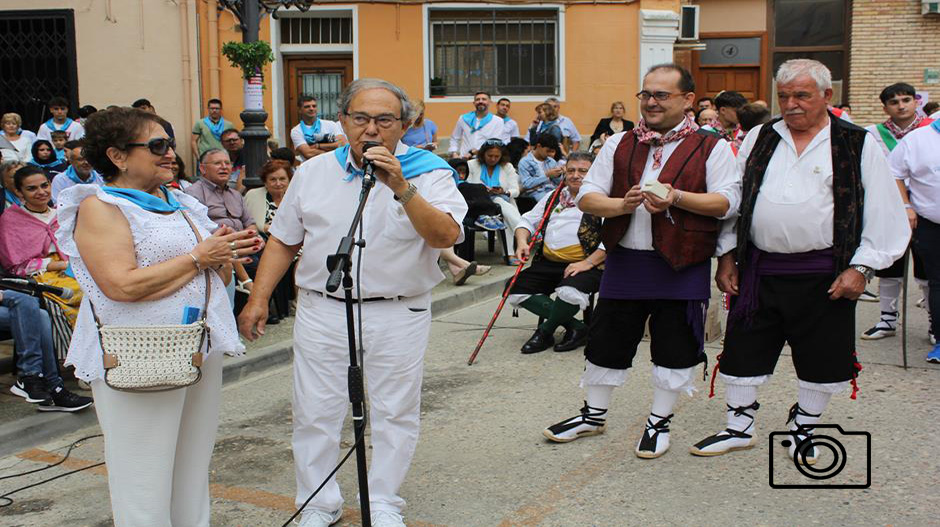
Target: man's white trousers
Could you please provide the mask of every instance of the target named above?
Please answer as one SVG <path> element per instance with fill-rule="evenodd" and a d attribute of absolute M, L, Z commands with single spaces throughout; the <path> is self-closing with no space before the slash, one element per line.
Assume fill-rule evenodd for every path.
<path fill-rule="evenodd" d="M 400 512 L 405 501 L 397 494 L 410 466 L 419 435 L 420 394 L 423 371 L 423 360 L 430 328 L 430 293 L 411 299 L 363 303 L 363 368 L 368 396 L 368 410 L 372 449 L 369 477 L 371 509 Z M 294 329 L 294 354 L 293 447 L 297 484 L 296 501 L 298 508 L 334 468 L 340 457 L 340 436 L 349 405 L 347 379 L 349 356 L 344 303 L 301 289 Z M 334 477 L 308 505 L 308 509 L 332 511 L 340 508 L 344 502 Z"/>

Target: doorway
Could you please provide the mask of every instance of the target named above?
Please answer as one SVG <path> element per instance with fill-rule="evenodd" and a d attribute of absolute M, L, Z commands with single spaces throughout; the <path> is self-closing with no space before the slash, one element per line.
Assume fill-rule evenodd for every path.
<path fill-rule="evenodd" d="M 291 129 L 300 121 L 298 101 L 301 96 L 310 95 L 318 99 L 318 116 L 323 119 L 338 120 L 338 98 L 342 90 L 352 81 L 353 61 L 351 56 L 306 56 L 286 59 L 286 106 L 285 137 L 289 138 Z"/>
<path fill-rule="evenodd" d="M 704 50 L 692 51 L 692 72 L 696 85 L 696 97 L 714 97 L 722 91 L 738 91 L 749 101 L 768 98 L 769 94 L 766 89 L 767 69 L 768 62 L 766 33 L 762 32 L 742 33 L 702 33 L 701 40 L 706 46 Z"/>

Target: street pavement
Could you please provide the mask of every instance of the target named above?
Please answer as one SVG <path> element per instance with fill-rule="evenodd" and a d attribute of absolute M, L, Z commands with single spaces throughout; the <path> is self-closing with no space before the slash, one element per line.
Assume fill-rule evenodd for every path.
<path fill-rule="evenodd" d="M 863 435 L 836 436 L 846 447 L 846 468 L 830 480 L 813 480 L 800 475 L 786 459 L 784 447 L 770 445 L 769 433 L 784 430 L 787 411 L 796 398 L 796 379 L 786 350 L 771 381 L 760 392 L 757 448 L 713 458 L 692 457 L 687 447 L 724 427 L 723 387 L 717 382 L 716 397 L 708 399 L 708 383 L 698 379 L 699 391 L 691 398 L 683 396 L 674 413 L 671 451 L 657 460 L 641 460 L 632 454 L 651 403 L 649 349 L 644 341 L 625 386 L 615 391 L 606 434 L 565 444 L 548 443 L 540 434 L 544 427 L 576 414 L 582 403 L 578 380 L 584 361 L 580 352 L 520 355 L 519 348 L 535 327 L 535 317 L 524 313 L 516 319 L 505 309 L 474 366 L 465 363 L 498 302 L 496 298 L 435 318 L 427 356 L 422 406 L 422 434 L 409 477 L 401 491 L 408 504 L 404 514 L 410 527 L 602 527 L 642 525 L 751 526 L 939 526 L 937 485 L 940 410 L 933 397 L 940 368 L 926 364 L 926 312 L 912 306 L 920 294 L 911 289 L 909 370 L 901 368 L 900 336 L 874 342 L 859 341 L 860 374 L 858 400 L 851 400 L 848 392 L 835 396 L 823 422 L 838 424 L 847 432 L 870 432 L 870 470 Z M 219 434 L 212 466 L 213 526 L 279 526 L 292 514 L 295 488 L 290 442 L 291 369 L 288 363 L 225 384 Z M 100 466 L 13 494 L 14 504 L 0 509 L 0 525 L 15 527 L 102 527 L 111 525 L 105 468 Z M 100 432 L 94 426 L 0 459 L 0 478 L 60 460 L 69 443 Z M 36 474 L 0 481 L 0 494 L 102 461 L 102 438 L 93 438 L 74 449 L 64 464 Z M 354 457 L 340 470 L 339 481 L 347 502 L 343 526 L 359 526 Z M 863 330 L 877 319 L 878 304 L 859 303 L 858 330 Z M 769 462 L 773 456 L 775 485 L 824 485 L 811 489 L 771 488 Z M 870 472 L 870 488 L 825 488 L 824 484 L 864 485 Z M 706 345 L 711 365 L 720 349 L 717 341 Z M 346 426 L 343 445 L 351 445 L 351 427 Z"/>

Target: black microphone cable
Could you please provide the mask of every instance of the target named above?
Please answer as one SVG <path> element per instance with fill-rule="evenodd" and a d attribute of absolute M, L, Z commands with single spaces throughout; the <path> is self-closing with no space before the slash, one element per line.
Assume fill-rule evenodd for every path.
<path fill-rule="evenodd" d="M 12 490 L 0 495 L 0 508 L 11 506 L 15 502 L 10 496 L 21 491 L 36 487 L 67 476 L 83 471 L 100 466 L 105 465 L 105 462 L 101 462 L 67 472 L 44 480 Z M 95 438 L 103 437 L 103 434 L 96 434 L 78 439 L 71 444 L 62 459 L 56 462 L 43 467 L 15 474 L 0 477 L 0 480 L 18 478 L 50 469 L 63 464 L 70 456 L 72 450 L 84 441 Z"/>

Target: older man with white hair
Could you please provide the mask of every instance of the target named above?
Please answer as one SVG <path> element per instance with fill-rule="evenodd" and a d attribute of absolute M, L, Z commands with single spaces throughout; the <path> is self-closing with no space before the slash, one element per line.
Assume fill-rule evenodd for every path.
<path fill-rule="evenodd" d="M 905 211 L 884 155 L 872 134 L 835 116 L 826 110 L 833 93 L 830 70 L 816 60 L 794 59 L 781 64 L 775 79 L 782 117 L 754 129 L 744 140 L 737 161 L 743 173 L 742 201 L 737 221 L 737 249 L 720 258 L 716 279 L 720 289 L 734 297 L 723 351 L 717 367 L 726 386 L 727 428 L 692 446 L 693 455 L 712 456 L 755 446 L 754 421 L 758 408 L 757 389 L 771 377 L 784 344 L 789 342 L 799 385 L 797 403 L 791 407 L 787 423 L 793 436 L 789 446 L 790 456 L 803 465 L 816 463 L 818 450 L 809 439 L 832 396 L 853 384 L 852 398 L 857 390 L 855 378 L 860 368 L 855 352 L 855 303 L 876 269 L 886 268 L 904 253 L 911 235 Z"/>
<path fill-rule="evenodd" d="M 339 456 L 341 429 L 348 404 L 347 393 L 348 343 L 343 299 L 325 291 L 330 270 L 324 265 L 349 227 L 359 200 L 364 162 L 372 162 L 378 182 L 365 205 L 360 232 L 366 241 L 354 272 L 361 278 L 354 296 L 361 309 L 362 366 L 366 377 L 371 414 L 372 461 L 368 479 L 373 527 L 405 527 L 400 513 L 405 501 L 397 494 L 410 465 L 418 439 L 423 360 L 429 337 L 431 289 L 444 277 L 437 263 L 440 251 L 459 242 L 467 206 L 456 185 L 454 172 L 443 159 L 424 149 L 408 147 L 400 140 L 413 121 L 412 105 L 402 89 L 383 80 L 363 78 L 353 82 L 340 94 L 340 120 L 349 144 L 310 159 L 298 169 L 277 211 L 251 296 L 239 318 L 242 335 L 252 340 L 263 334 L 270 295 L 303 247 L 294 279 L 300 290 L 294 332 L 293 450 L 296 470 L 298 508 L 329 475 Z M 334 477 L 310 502 L 301 519 L 301 527 L 326 527 L 340 521 L 343 500 Z M 364 151 L 367 142 L 380 143 Z"/>

